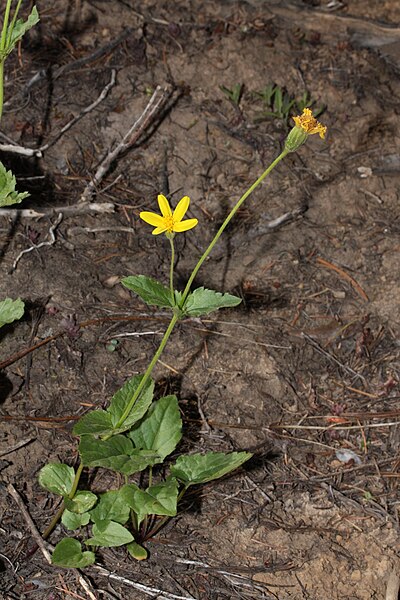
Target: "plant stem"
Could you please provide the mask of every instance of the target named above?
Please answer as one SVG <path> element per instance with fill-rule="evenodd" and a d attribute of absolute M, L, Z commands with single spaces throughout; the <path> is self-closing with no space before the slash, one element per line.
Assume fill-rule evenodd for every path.
<path fill-rule="evenodd" d="M 42 539 L 47 539 L 52 532 L 56 526 L 59 520 L 62 516 L 65 509 L 65 505 L 63 501 L 60 507 L 47 528 L 42 535 Z M 81 462 L 76 472 L 74 481 L 72 486 L 71 491 L 68 495 L 68 498 L 72 500 L 75 495 L 83 469 L 83 463 Z"/>
<path fill-rule="evenodd" d="M 8 26 L 12 0 L 7 0 L 7 4 L 5 10 L 2 29 L 0 41 L 0 121 L 1 119 L 3 110 L 4 94 L 4 64 L 5 58 L 3 54 L 6 47 Z"/>
<path fill-rule="evenodd" d="M 275 167 L 289 152 L 285 149 L 268 167 L 263 173 L 240 198 L 224 221 L 213 239 L 197 263 L 187 283 L 180 303 L 180 307 L 183 308 L 185 302 L 190 292 L 191 285 L 203 263 L 209 255 L 218 241 L 227 226 L 244 202 L 247 198 L 254 190 Z"/>
<path fill-rule="evenodd" d="M 172 305 L 175 305 L 175 300 L 174 281 L 173 283 L 174 275 L 175 253 L 174 240 L 174 236 L 173 234 L 171 235 L 167 235 L 168 238 L 170 242 L 171 250 L 171 254 L 170 275 L 170 285 L 171 297 Z"/>
<path fill-rule="evenodd" d="M 22 1 L 23 0 L 18 0 L 18 2 L 14 12 L 13 18 L 11 22 L 10 26 L 8 29 L 8 33 L 9 33 L 6 39 L 6 45 L 8 46 L 11 40 L 12 33 L 14 29 L 15 25 Z"/>
<path fill-rule="evenodd" d="M 180 315 L 174 314 L 157 350 L 145 372 L 136 390 L 119 420 L 114 428 L 115 430 L 121 427 L 127 417 L 130 413 L 134 404 L 139 397 L 151 375 L 152 371 L 158 360 L 179 318 Z M 109 434 L 103 438 L 103 440 L 109 439 L 114 434 Z"/>

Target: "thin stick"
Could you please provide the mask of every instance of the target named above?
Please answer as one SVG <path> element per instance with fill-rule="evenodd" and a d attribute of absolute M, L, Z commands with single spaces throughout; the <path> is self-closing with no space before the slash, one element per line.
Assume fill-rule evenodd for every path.
<path fill-rule="evenodd" d="M 71 128 L 84 116 L 94 110 L 106 97 L 111 88 L 115 85 L 116 77 L 116 70 L 112 68 L 111 77 L 109 82 L 104 88 L 101 93 L 95 101 L 91 104 L 85 108 L 75 117 L 61 129 L 54 139 L 46 144 L 40 147 L 39 151 L 44 152 L 57 143 L 58 140 Z"/>
<path fill-rule="evenodd" d="M 158 598 L 168 600 L 194 600 L 194 597 L 192 595 L 186 596 L 182 596 L 163 591 L 159 589 L 146 586 L 110 572 L 98 565 L 94 565 L 92 568 L 96 570 L 98 574 L 106 577 L 113 580 L 124 584 L 139 590 L 146 595 L 152 596 L 152 597 L 156 596 Z"/>
<path fill-rule="evenodd" d="M 110 214 L 115 211 L 115 205 L 112 203 L 83 203 L 74 205 L 57 207 L 52 207 L 44 209 L 40 209 L 40 212 L 34 209 L 6 209 L 2 208 L 0 211 L 0 216 L 5 216 L 14 218 L 17 216 L 23 218 L 41 218 L 45 216 L 50 216 L 54 214 L 65 214 L 76 215 L 85 214 L 93 212 L 98 213 L 105 213 Z"/>
<path fill-rule="evenodd" d="M 0 144 L 0 151 L 12 153 L 30 157 L 43 158 L 43 153 L 57 143 L 62 136 L 70 129 L 82 118 L 87 114 L 94 110 L 106 97 L 111 88 L 115 85 L 116 79 L 116 70 L 112 69 L 110 81 L 104 88 L 96 100 L 86 107 L 60 130 L 54 139 L 37 149 L 28 148 L 15 144 Z"/>
<path fill-rule="evenodd" d="M 87 185 L 80 198 L 80 202 L 87 202 L 93 195 L 113 163 L 120 155 L 131 147 L 135 143 L 148 127 L 157 113 L 164 104 L 170 93 L 170 88 L 163 89 L 158 85 L 143 112 L 130 128 L 116 147 L 107 154 L 100 164 L 91 182 Z"/>
<path fill-rule="evenodd" d="M 40 535 L 18 492 L 10 482 L 7 487 L 7 491 L 12 497 L 16 503 L 31 532 L 32 536 L 47 562 L 51 565 L 52 563 L 50 554 L 47 549 L 44 541 Z"/>
<path fill-rule="evenodd" d="M 36 439 L 36 438 L 31 437 L 20 441 L 16 444 L 1 452 L 0 453 L 0 458 L 9 454 L 25 446 Z"/>
<path fill-rule="evenodd" d="M 49 229 L 48 233 L 50 237 L 49 241 L 42 242 L 36 245 L 34 245 L 20 252 L 20 253 L 14 261 L 13 266 L 12 264 L 11 273 L 15 270 L 19 261 L 23 255 L 36 249 L 38 249 L 44 246 L 51 246 L 55 244 L 56 240 L 55 235 L 55 231 L 58 226 L 61 222 L 63 217 L 63 213 L 60 213 L 57 218 L 53 225 Z"/>

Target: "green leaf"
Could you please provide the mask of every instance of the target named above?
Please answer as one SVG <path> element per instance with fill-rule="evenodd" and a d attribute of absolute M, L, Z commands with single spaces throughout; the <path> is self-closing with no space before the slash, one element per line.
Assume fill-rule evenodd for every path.
<path fill-rule="evenodd" d="M 127 430 L 144 416 L 153 399 L 154 382 L 151 380 L 148 381 L 128 415 L 120 427 L 115 428 L 143 377 L 143 375 L 136 375 L 127 381 L 116 393 L 113 397 L 107 411 L 101 410 L 95 410 L 88 413 L 81 418 L 76 424 L 73 429 L 74 435 L 81 435 L 92 434 L 97 436 L 121 433 Z"/>
<path fill-rule="evenodd" d="M 116 522 L 106 520 L 104 521 L 99 521 L 93 525 L 92 532 L 93 537 L 85 541 L 85 544 L 107 547 L 114 547 L 121 546 L 134 541 L 132 534 L 124 527 L 120 524 Z"/>
<path fill-rule="evenodd" d="M 204 455 L 200 454 L 184 455 L 179 457 L 176 462 L 171 468 L 171 474 L 187 486 L 195 484 L 205 483 L 219 478 L 239 467 L 246 461 L 251 458 L 252 454 L 247 452 L 235 452 L 227 454 L 210 452 Z"/>
<path fill-rule="evenodd" d="M 129 544 L 127 544 L 126 548 L 133 558 L 134 558 L 139 561 L 147 559 L 148 555 L 148 553 L 146 549 L 142 546 L 134 541 Z"/>
<path fill-rule="evenodd" d="M 99 440 L 90 435 L 83 435 L 80 440 L 79 449 L 83 464 L 86 466 L 107 468 L 128 475 L 141 471 L 150 465 L 157 459 L 157 455 L 153 452 L 134 449 L 131 441 L 126 437 L 122 435 L 116 435 L 107 440 Z"/>
<path fill-rule="evenodd" d="M 7 171 L 4 165 L 0 161 L 0 207 L 8 206 L 19 203 L 24 199 L 30 195 L 28 192 L 18 193 L 15 188 L 16 186 L 16 180 L 14 176 L 11 171 Z"/>
<path fill-rule="evenodd" d="M 90 516 L 87 512 L 80 514 L 75 513 L 65 509 L 62 516 L 61 520 L 63 525 L 69 530 L 75 530 L 79 528 L 88 524 L 90 520 Z"/>
<path fill-rule="evenodd" d="M 136 375 L 127 381 L 116 393 L 113 397 L 107 410 L 111 417 L 113 427 L 115 427 L 122 416 L 129 402 L 132 398 L 144 375 Z M 143 417 L 150 405 L 153 399 L 154 383 L 151 379 L 149 379 L 122 425 L 117 429 L 113 429 L 114 433 L 120 433 L 129 429 L 138 421 Z"/>
<path fill-rule="evenodd" d="M 73 468 L 63 463 L 48 463 L 39 471 L 39 475 L 38 477 L 39 483 L 42 487 L 51 492 L 63 496 L 67 496 L 71 492 L 75 477 L 75 472 Z"/>
<path fill-rule="evenodd" d="M 125 287 L 139 295 L 144 302 L 149 305 L 154 305 L 163 308 L 173 308 L 174 306 L 172 301 L 170 289 L 152 278 L 141 275 L 134 276 L 129 276 L 121 280 L 121 282 Z"/>
<path fill-rule="evenodd" d="M 10 26 L 7 35 L 7 40 L 5 52 L 5 55 L 8 55 L 22 38 L 26 32 L 39 22 L 39 15 L 35 5 L 34 6 L 27 20 L 18 19 L 11 30 Z"/>
<path fill-rule="evenodd" d="M 52 555 L 52 563 L 55 565 L 68 568 L 83 568 L 95 563 L 95 554 L 90 551 L 86 551 L 82 552 L 81 545 L 78 541 L 72 538 L 63 538 L 56 546 Z"/>
<path fill-rule="evenodd" d="M 190 294 L 189 295 L 184 305 L 183 310 L 184 314 L 192 317 L 196 317 L 210 313 L 221 308 L 234 307 L 241 303 L 241 299 L 228 293 L 222 294 L 222 293 L 200 287 Z"/>
<path fill-rule="evenodd" d="M 129 432 L 128 436 L 133 442 L 136 448 L 141 449 L 152 450 L 160 456 L 158 462 L 163 462 L 164 458 L 170 454 L 175 448 L 182 436 L 182 424 L 177 397 L 175 395 L 164 397 L 153 403 L 143 420 Z"/>
<path fill-rule="evenodd" d="M 122 487 L 120 491 L 123 498 L 126 503 L 137 515 L 138 525 L 142 522 L 145 516 L 154 514 L 158 515 L 175 516 L 177 512 L 178 482 L 172 478 L 167 481 L 150 487 L 145 491 L 140 489 L 136 484 L 128 484 Z"/>
<path fill-rule="evenodd" d="M 13 300 L 9 298 L 0 301 L 0 327 L 6 324 L 12 323 L 14 321 L 19 319 L 23 316 L 24 312 L 24 302 L 20 299 Z"/>
<path fill-rule="evenodd" d="M 121 490 L 112 490 L 101 495 L 99 503 L 90 513 L 91 520 L 95 523 L 102 521 L 114 521 L 123 525 L 128 521 L 130 513 L 130 509 L 121 493 Z"/>
<path fill-rule="evenodd" d="M 96 504 L 97 500 L 97 496 L 93 493 L 89 491 L 83 491 L 83 490 L 76 493 L 73 499 L 65 498 L 64 503 L 68 510 L 74 513 L 80 514 L 84 513 L 88 511 Z"/>
<path fill-rule="evenodd" d="M 103 410 L 93 410 L 86 414 L 73 426 L 73 435 L 95 434 L 94 435 L 106 434 L 112 432 L 112 424 L 111 415 L 107 412 Z"/>

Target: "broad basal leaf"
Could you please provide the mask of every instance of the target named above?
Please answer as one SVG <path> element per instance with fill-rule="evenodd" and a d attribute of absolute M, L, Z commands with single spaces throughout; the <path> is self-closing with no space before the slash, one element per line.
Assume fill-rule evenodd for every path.
<path fill-rule="evenodd" d="M 141 275 L 137 275 L 135 276 L 129 276 L 123 279 L 122 280 L 122 284 L 128 289 L 139 295 L 144 302 L 149 305 L 154 305 L 163 308 L 173 308 L 174 304 L 171 297 L 171 292 L 168 287 L 165 286 L 152 278 Z"/>
<path fill-rule="evenodd" d="M 65 508 L 61 520 L 63 525 L 67 529 L 72 531 L 77 529 L 88 524 L 90 520 L 90 516 L 89 513 L 84 513 L 80 514 L 74 513 Z"/>
<path fill-rule="evenodd" d="M 123 415 L 139 384 L 143 378 L 143 375 L 136 375 L 130 379 L 115 393 L 107 410 L 95 410 L 88 413 L 81 418 L 76 424 L 73 429 L 73 433 L 76 435 L 92 434 L 98 436 L 113 435 L 124 432 L 143 417 L 151 403 L 153 398 L 154 383 L 150 378 L 134 404 L 131 410 L 120 427 L 116 428 L 116 426 Z"/>
<path fill-rule="evenodd" d="M 79 451 L 84 465 L 94 467 L 104 467 L 128 475 L 144 470 L 148 466 L 153 464 L 157 457 L 153 452 L 137 450 L 133 448 L 132 442 L 126 437 L 122 435 L 116 435 L 107 440 L 100 440 L 90 435 L 82 435 L 79 447 Z"/>
<path fill-rule="evenodd" d="M 68 510 L 74 513 L 80 514 L 84 513 L 88 511 L 95 505 L 97 501 L 97 497 L 93 492 L 81 490 L 74 495 L 73 499 L 65 498 L 64 503 Z"/>
<path fill-rule="evenodd" d="M 8 298 L 0 301 L 0 327 L 6 324 L 12 323 L 14 321 L 19 319 L 23 316 L 24 312 L 24 305 L 23 301 L 19 298 L 15 300 Z"/>
<path fill-rule="evenodd" d="M 121 546 L 134 541 L 132 534 L 124 527 L 120 524 L 116 522 L 105 520 L 107 521 L 100 521 L 94 524 L 92 530 L 92 538 L 85 541 L 85 545 L 91 545 L 107 547 L 114 547 Z"/>
<path fill-rule="evenodd" d="M 75 472 L 73 468 L 63 463 L 47 463 L 39 472 L 38 478 L 40 486 L 51 492 L 63 496 L 67 496 L 71 492 L 75 477 Z"/>
<path fill-rule="evenodd" d="M 234 307 L 241 303 L 241 299 L 228 293 L 222 294 L 222 293 L 200 287 L 192 292 L 188 297 L 184 305 L 183 310 L 184 314 L 191 317 L 196 317 L 210 313 L 221 308 Z"/>
<path fill-rule="evenodd" d="M 173 395 L 164 397 L 153 403 L 143 420 L 138 424 L 129 432 L 128 436 L 133 442 L 136 448 L 141 449 L 153 450 L 161 458 L 156 462 L 162 462 L 175 448 L 182 436 L 182 423 L 178 403 L 176 396 Z"/>
<path fill-rule="evenodd" d="M 247 452 L 235 452 L 227 454 L 210 452 L 204 455 L 200 454 L 184 455 L 179 457 L 176 462 L 171 468 L 171 474 L 187 486 L 195 484 L 205 483 L 209 481 L 217 479 L 237 468 L 251 458 L 252 454 Z"/>
<path fill-rule="evenodd" d="M 90 513 L 90 517 L 93 522 L 96 523 L 100 521 L 114 521 L 123 525 L 129 520 L 130 509 L 121 493 L 121 490 L 112 490 L 101 495 L 99 503 Z"/>
<path fill-rule="evenodd" d="M 129 544 L 127 544 L 126 548 L 132 557 L 139 561 L 147 559 L 148 555 L 148 553 L 146 549 L 142 546 L 134 541 Z"/>
<path fill-rule="evenodd" d="M 111 433 L 113 428 L 111 415 L 107 412 L 103 410 L 92 410 L 86 414 L 74 425 L 73 430 L 74 435 L 80 435 L 89 434 L 98 435 Z"/>
<path fill-rule="evenodd" d="M 175 516 L 177 511 L 178 482 L 172 478 L 167 481 L 150 487 L 145 491 L 141 489 L 135 484 L 128 484 L 122 487 L 120 491 L 122 496 L 127 504 L 137 515 L 138 525 L 142 522 L 145 516 L 154 514 L 158 515 Z"/>
<path fill-rule="evenodd" d="M 52 563 L 58 566 L 68 568 L 83 568 L 95 563 L 95 556 L 93 552 L 87 551 L 82 552 L 81 545 L 78 541 L 72 538 L 65 538 L 56 545 L 52 555 Z"/>
<path fill-rule="evenodd" d="M 143 375 L 136 375 L 130 379 L 116 392 L 111 401 L 108 412 L 111 416 L 113 428 L 117 425 L 134 394 L 139 384 L 143 378 Z M 120 433 L 129 429 L 138 421 L 143 417 L 151 403 L 153 398 L 154 382 L 149 379 L 122 425 L 113 431 Z"/>

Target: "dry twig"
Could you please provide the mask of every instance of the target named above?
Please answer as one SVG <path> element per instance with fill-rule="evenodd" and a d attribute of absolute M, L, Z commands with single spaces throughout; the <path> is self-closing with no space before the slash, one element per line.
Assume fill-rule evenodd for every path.
<path fill-rule="evenodd" d="M 80 198 L 80 202 L 87 202 L 93 195 L 110 168 L 112 163 L 123 153 L 132 147 L 153 121 L 157 114 L 164 105 L 171 92 L 171 88 L 167 87 L 163 89 L 158 85 L 143 112 L 126 133 L 123 138 L 114 149 L 107 154 L 100 164 L 91 182 L 87 185 Z"/>
<path fill-rule="evenodd" d="M 56 220 L 50 228 L 48 233 L 50 240 L 34 245 L 29 248 L 23 250 L 15 259 L 11 269 L 11 273 L 15 270 L 19 261 L 23 255 L 36 249 L 38 249 L 44 246 L 51 246 L 55 244 L 56 240 L 55 235 L 55 231 L 58 226 L 61 223 L 63 216 L 60 212 Z"/>

